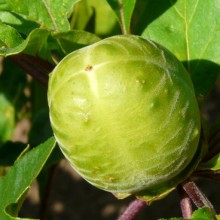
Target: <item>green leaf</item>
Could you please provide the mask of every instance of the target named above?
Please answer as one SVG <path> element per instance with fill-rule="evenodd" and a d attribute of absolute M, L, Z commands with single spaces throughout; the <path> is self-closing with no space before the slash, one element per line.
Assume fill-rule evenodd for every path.
<path fill-rule="evenodd" d="M 118 18 L 123 33 L 130 33 L 131 19 L 133 11 L 135 7 L 136 0 L 107 0 L 110 5 L 115 12 Z"/>
<path fill-rule="evenodd" d="M 5 56 L 14 55 L 23 52 L 30 55 L 36 55 L 42 58 L 46 59 L 50 58 L 50 49 L 48 43 L 48 37 L 50 36 L 50 32 L 48 30 L 42 29 L 36 29 L 34 30 L 33 30 L 27 38 L 27 39 L 19 43 L 21 44 L 14 46 L 16 47 L 12 47 L 9 45 L 7 45 L 7 47 L 0 49 L 0 55 Z"/>
<path fill-rule="evenodd" d="M 22 43 L 23 41 L 23 40 L 20 34 L 12 27 L 7 25 L 0 22 L 0 40 L 2 43 L 0 50 L 7 47 L 8 48 L 15 47 Z"/>
<path fill-rule="evenodd" d="M 22 70 L 16 65 L 8 59 L 4 59 L 3 66 L 3 71 L 0 76 L 0 93 L 3 93 L 4 95 L 11 104 L 16 110 L 20 110 L 24 105 L 27 101 L 27 99 L 23 92 L 24 89 L 27 84 L 27 79 L 25 74 L 23 70 Z M 20 113 L 18 112 L 17 112 L 15 113 Z"/>
<path fill-rule="evenodd" d="M 205 0 L 207 1 L 199 0 L 182 0 L 172 1 L 168 0 L 164 1 L 156 0 L 149 0 L 139 21 L 135 25 L 134 29 L 135 33 L 151 39 L 165 46 L 172 52 L 183 62 L 190 73 L 194 84 L 197 95 L 207 95 L 216 79 L 216 77 L 219 71 L 220 57 L 220 4 L 219 0 Z M 160 10 L 158 7 L 160 4 Z"/>
<path fill-rule="evenodd" d="M 216 219 L 212 212 L 209 208 L 205 207 L 201 208 L 195 211 L 192 216 L 191 220 L 214 220 Z"/>
<path fill-rule="evenodd" d="M 82 30 L 97 34 L 98 36 L 105 37 L 120 33 L 120 28 L 117 22 L 117 19 L 114 12 L 107 2 L 102 0 L 84 0 L 79 2 L 74 6 L 74 8 L 73 15 L 71 21 L 71 25 L 72 29 L 78 30 Z"/>
<path fill-rule="evenodd" d="M 29 0 L 20 0 L 15 2 L 14 0 L 1 0 L 0 3 L 0 11 L 9 11 L 20 16 L 21 16 L 26 19 L 37 23 L 43 28 L 54 31 L 58 32 L 62 31 L 66 31 L 70 29 L 70 26 L 68 20 L 68 15 L 72 12 L 74 4 L 79 1 L 77 0 L 35 0 L 30 2 Z"/>
<path fill-rule="evenodd" d="M 220 170 L 220 153 L 218 154 L 208 161 L 204 163 L 201 163 L 199 166 L 200 169 L 209 169 L 214 171 L 219 170 Z"/>
<path fill-rule="evenodd" d="M 30 32 L 36 28 L 39 28 L 39 25 L 35 22 L 29 21 L 23 18 L 22 16 L 14 14 L 14 13 L 6 11 L 1 11 L 0 16 L 0 21 L 5 24 L 9 25 L 16 29 L 18 32 L 23 34 L 27 36 Z"/>
<path fill-rule="evenodd" d="M 15 124 L 15 113 L 14 108 L 12 104 L 3 93 L 0 92 L 0 143 L 3 143 L 11 138 L 14 130 Z"/>
<path fill-rule="evenodd" d="M 47 160 L 55 146 L 55 139 L 52 137 L 45 142 L 34 149 L 27 153 L 18 160 L 13 167 L 11 167 L 7 174 L 0 178 L 0 196 L 1 200 L 0 207 L 0 219 L 9 220 L 17 220 L 21 218 L 13 217 L 7 211 L 9 206 L 11 207 L 12 204 L 16 204 L 22 196 L 28 189 L 43 167 L 43 166 Z"/>
<path fill-rule="evenodd" d="M 0 147 L 0 166 L 12 166 L 16 160 L 26 147 L 26 144 L 20 143 L 15 143 L 10 141 L 8 142 L 7 142 L 1 146 Z"/>
<path fill-rule="evenodd" d="M 100 40 L 100 38 L 93 34 L 88 32 L 82 31 L 76 31 L 72 30 L 70 31 L 61 33 L 53 34 L 53 36 L 58 42 L 64 53 L 67 54 L 73 51 L 96 42 Z"/>

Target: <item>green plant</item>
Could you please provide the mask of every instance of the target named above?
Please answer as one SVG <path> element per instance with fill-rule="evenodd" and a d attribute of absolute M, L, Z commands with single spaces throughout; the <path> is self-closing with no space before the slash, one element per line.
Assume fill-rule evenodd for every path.
<path fill-rule="evenodd" d="M 0 175 L 0 215 L 0 219 L 17 219 L 28 189 L 34 180 L 38 178 L 42 200 L 44 202 L 50 181 L 47 177 L 51 169 L 62 157 L 59 147 L 55 145 L 56 140 L 61 149 L 74 168 L 88 181 L 100 188 L 111 192 L 121 199 L 132 194 L 139 198 L 133 202 L 119 219 L 133 219 L 146 205 L 155 200 L 161 199 L 171 191 L 177 188 L 181 196 L 180 202 L 183 218 L 190 219 L 219 219 L 212 205 L 195 184 L 194 179 L 200 177 L 219 178 L 220 155 L 218 134 L 219 128 L 218 120 L 213 124 L 206 121 L 202 113 L 204 103 L 215 84 L 219 72 L 220 56 L 220 13 L 219 0 L 196 1 L 192 0 L 161 1 L 157 0 L 106 0 L 77 0 L 47 1 L 37 0 L 28 5 L 25 0 L 21 0 L 15 4 L 13 0 L 3 0 L 0 4 L 0 55 L 4 57 L 0 79 Z M 28 119 L 31 127 L 28 138 L 24 144 L 11 141 L 16 126 L 22 119 Z M 48 102 L 46 92 L 35 80 L 47 88 L 49 72 Z M 193 213 L 191 206 L 191 200 L 198 209 Z M 26 77 L 25 73 L 31 74 L 33 81 Z M 4 170 L 6 166 L 12 166 L 8 171 Z M 55 140 L 52 136 L 54 131 Z"/>

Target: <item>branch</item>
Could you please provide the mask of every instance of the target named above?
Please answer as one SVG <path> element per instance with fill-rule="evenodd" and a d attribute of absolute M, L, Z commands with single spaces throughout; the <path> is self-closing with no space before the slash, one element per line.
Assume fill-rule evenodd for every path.
<path fill-rule="evenodd" d="M 146 206 L 146 202 L 141 200 L 135 199 L 137 200 L 135 200 L 129 204 L 129 205 L 122 215 L 120 216 L 119 217 L 117 220 L 131 220 L 135 219 L 135 218 Z"/>
<path fill-rule="evenodd" d="M 53 70 L 54 66 L 50 63 L 49 62 L 38 57 L 33 56 L 25 54 L 17 54 L 19 55 L 14 55 L 9 57 L 13 63 L 17 64 L 17 65 L 39 82 L 46 87 L 48 86 L 48 78 L 49 80 L 48 74 Z"/>

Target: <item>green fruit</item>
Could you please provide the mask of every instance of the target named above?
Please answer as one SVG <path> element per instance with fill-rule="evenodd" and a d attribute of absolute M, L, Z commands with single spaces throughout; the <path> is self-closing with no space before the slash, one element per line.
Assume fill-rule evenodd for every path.
<path fill-rule="evenodd" d="M 194 163 L 198 146 L 200 127 L 199 111 L 192 84 L 189 76 L 180 62 L 169 52 L 158 44 L 137 36 L 125 35 L 111 37 L 72 53 L 63 59 L 50 75 L 48 97 L 51 123 L 56 139 L 62 151 L 73 167 L 86 180 L 97 187 L 120 195 L 134 194 L 143 196 L 150 195 L 156 196 L 167 191 L 189 175 L 192 171 L 191 167 Z"/>

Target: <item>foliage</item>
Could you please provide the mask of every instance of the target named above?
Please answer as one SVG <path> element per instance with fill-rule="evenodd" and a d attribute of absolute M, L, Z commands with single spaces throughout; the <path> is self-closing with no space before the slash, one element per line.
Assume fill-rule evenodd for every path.
<path fill-rule="evenodd" d="M 47 168 L 51 166 L 62 158 L 59 148 L 55 148 L 55 142 L 53 137 L 41 144 L 52 135 L 48 116 L 47 93 L 43 85 L 47 87 L 48 74 L 68 53 L 94 43 L 104 38 L 118 34 L 133 34 L 151 39 L 169 49 L 184 65 L 190 74 L 201 110 L 210 92 L 214 87 L 219 73 L 220 57 L 220 0 L 214 0 L 114 0 L 37 0 L 33 1 L 21 0 L 17 1 L 11 0 L 0 0 L 0 54 L 1 58 L 0 89 L 0 173 L 7 166 L 12 166 L 5 176 L 0 177 L 0 219 L 18 219 L 18 213 L 25 197 L 26 192 L 39 173 L 44 174 L 48 172 Z M 219 180 L 220 156 L 219 139 L 215 141 L 219 131 L 220 125 L 217 121 L 214 128 L 209 122 L 203 122 L 200 144 L 203 148 L 201 162 L 192 176 L 203 176 Z M 190 188 L 185 187 L 183 182 L 183 187 L 192 201 L 196 204 L 197 209 L 190 219 L 220 219 L 204 197 L 199 205 Z M 14 136 L 19 123 L 24 119 L 29 121 L 31 127 L 28 138 L 24 143 L 16 142 Z M 33 79 L 28 78 L 26 73 L 32 75 Z M 43 183 L 41 193 L 45 190 Z M 31 147 L 26 148 L 29 142 Z M 38 180 L 42 181 L 43 175 Z"/>

